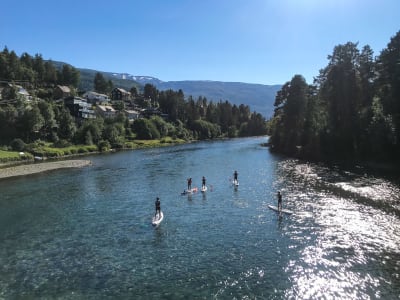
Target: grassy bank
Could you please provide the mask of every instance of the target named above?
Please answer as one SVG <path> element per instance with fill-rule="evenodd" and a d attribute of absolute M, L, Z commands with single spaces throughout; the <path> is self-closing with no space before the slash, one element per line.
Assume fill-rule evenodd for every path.
<path fill-rule="evenodd" d="M 33 156 L 31 153 L 23 152 L 10 151 L 0 150 L 0 163 L 6 163 L 13 162 L 26 161 L 33 160 Z"/>
<path fill-rule="evenodd" d="M 168 146 L 185 143 L 186 141 L 182 139 L 173 139 L 170 137 L 166 137 L 166 138 L 154 140 L 135 140 L 128 142 L 125 143 L 125 148 L 130 149 L 135 149 L 150 148 L 157 147 Z"/>
<path fill-rule="evenodd" d="M 0 163 L 3 164 L 33 161 L 34 157 L 42 159 L 54 159 L 78 156 L 87 154 L 91 154 L 101 152 L 97 145 L 74 145 L 66 147 L 55 147 L 50 143 L 42 143 L 37 143 L 27 146 L 27 149 L 22 156 L 20 152 L 0 150 Z M 156 140 L 135 140 L 126 142 L 121 150 L 128 149 L 135 149 L 150 148 L 168 146 L 185 143 L 187 141 L 180 139 L 175 139 L 168 137 Z M 114 149 L 107 149 L 103 152 L 109 151 Z"/>

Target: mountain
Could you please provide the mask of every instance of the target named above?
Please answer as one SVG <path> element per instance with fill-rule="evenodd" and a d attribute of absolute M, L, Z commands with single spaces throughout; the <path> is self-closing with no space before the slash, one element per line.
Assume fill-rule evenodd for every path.
<path fill-rule="evenodd" d="M 230 103 L 238 105 L 243 104 L 248 105 L 252 111 L 256 111 L 269 119 L 273 114 L 275 97 L 277 92 L 281 87 L 281 85 L 269 85 L 255 84 L 236 82 L 204 81 L 169 81 L 167 82 L 161 82 L 155 85 L 159 90 L 166 90 L 168 89 L 177 90 L 181 89 L 186 96 L 192 95 L 195 99 L 201 96 L 206 97 L 208 101 L 212 101 L 215 102 L 228 100 Z"/>
<path fill-rule="evenodd" d="M 125 78 L 115 73 L 98 71 L 97 70 L 87 69 L 78 68 L 80 75 L 80 82 L 79 89 L 82 91 L 94 90 L 94 80 L 96 73 L 101 73 L 106 80 L 111 80 L 114 86 L 117 87 L 122 88 L 128 91 L 133 87 L 135 87 L 139 90 L 143 89 L 142 85 L 138 82 L 130 78 Z"/>
<path fill-rule="evenodd" d="M 275 95 L 282 85 L 268 85 L 234 82 L 208 81 L 163 81 L 157 78 L 149 76 L 138 76 L 125 73 L 105 72 L 88 69 L 79 69 L 81 76 L 80 90 L 92 90 L 95 74 L 98 72 L 102 73 L 105 78 L 111 80 L 114 86 L 123 88 L 128 91 L 134 86 L 141 90 L 145 84 L 152 84 L 159 90 L 182 90 L 186 97 L 192 96 L 195 100 L 200 96 L 206 97 L 208 101 L 218 102 L 226 100 L 233 104 L 239 105 L 244 104 L 249 106 L 251 110 L 260 113 L 267 118 L 271 117 L 273 114 Z"/>
<path fill-rule="evenodd" d="M 124 73 L 107 73 L 113 75 L 115 78 L 135 81 L 144 86 L 146 84 L 152 84 L 159 90 L 177 90 L 181 89 L 187 97 L 191 95 L 195 100 L 200 96 L 206 97 L 210 101 L 216 102 L 228 100 L 230 103 L 238 105 L 242 104 L 249 105 L 252 111 L 256 111 L 268 118 L 273 115 L 273 106 L 275 99 L 275 95 L 282 85 L 269 85 L 255 84 L 236 82 L 206 81 L 162 81 L 156 78 L 149 76 L 137 76 Z"/>

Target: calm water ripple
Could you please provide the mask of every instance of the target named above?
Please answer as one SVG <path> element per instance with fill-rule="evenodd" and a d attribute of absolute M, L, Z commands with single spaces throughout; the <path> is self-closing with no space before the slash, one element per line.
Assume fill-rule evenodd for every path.
<path fill-rule="evenodd" d="M 361 170 L 351 171 L 284 158 L 271 154 L 259 144 L 267 141 L 265 137 L 196 143 L 166 148 L 131 151 L 90 157 L 94 164 L 89 168 L 60 170 L 49 173 L 0 181 L 0 299 L 83 299 L 123 298 L 128 299 L 400 299 L 400 184 L 394 180 L 380 177 Z M 206 194 L 180 195 L 186 185 L 186 178 L 193 177 L 193 186 L 201 187 L 201 176 L 206 176 L 209 190 Z M 284 206 L 294 211 L 293 215 L 279 216 L 267 207 L 275 203 L 278 189 L 283 193 Z M 165 219 L 157 229 L 150 224 L 156 196 L 160 196 Z M 240 186 L 235 189 L 231 184 L 234 170 L 238 170 Z"/>

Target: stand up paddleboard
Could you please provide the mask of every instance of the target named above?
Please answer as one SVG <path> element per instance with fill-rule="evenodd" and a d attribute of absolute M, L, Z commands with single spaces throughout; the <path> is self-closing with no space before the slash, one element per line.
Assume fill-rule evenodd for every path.
<path fill-rule="evenodd" d="M 284 213 L 289 215 L 295 213 L 292 211 L 287 209 L 283 209 L 279 210 L 277 206 L 269 205 L 268 206 L 269 208 L 277 212 Z"/>
<path fill-rule="evenodd" d="M 203 193 L 207 191 L 207 186 L 203 186 L 201 189 L 201 193 L 202 191 Z"/>
<path fill-rule="evenodd" d="M 157 226 L 163 221 L 164 215 L 162 211 L 161 210 L 159 214 L 158 212 L 155 216 L 153 216 L 152 220 L 152 224 L 153 226 Z"/>
<path fill-rule="evenodd" d="M 232 183 L 235 187 L 238 187 L 239 186 L 239 182 L 237 180 L 233 180 Z"/>
<path fill-rule="evenodd" d="M 196 187 L 188 190 L 184 190 L 181 194 L 182 195 L 189 195 L 197 192 L 198 190 L 198 188 Z"/>

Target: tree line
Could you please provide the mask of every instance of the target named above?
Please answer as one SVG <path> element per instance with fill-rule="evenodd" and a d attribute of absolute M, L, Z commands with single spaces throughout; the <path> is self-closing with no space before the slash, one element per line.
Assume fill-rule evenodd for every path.
<path fill-rule="evenodd" d="M 26 102 L 22 96 L 17 96 L 13 103 L 1 104 L 0 109 L 0 145 L 5 145 L 15 150 L 22 150 L 28 144 L 39 141 L 51 143 L 55 146 L 62 147 L 69 145 L 97 145 L 99 149 L 124 148 L 131 141 L 137 139 L 160 139 L 166 137 L 177 138 L 186 140 L 259 135 L 266 134 L 266 120 L 260 113 L 251 112 L 249 106 L 245 105 L 236 106 L 227 101 L 212 102 L 203 97 L 195 99 L 190 96 L 186 98 L 182 91 L 160 91 L 150 84 L 146 84 L 141 91 L 137 90 L 135 82 L 131 86 L 132 100 L 136 107 L 153 108 L 156 113 L 130 123 L 119 102 L 114 104 L 118 111 L 115 117 L 110 119 L 98 116 L 94 119 L 82 120 L 75 120 L 63 102 L 55 102 L 52 98 L 50 89 L 57 84 L 66 85 L 75 89 L 79 83 L 79 71 L 68 64 L 63 64 L 60 68 L 56 68 L 51 61 L 45 61 L 38 54 L 33 57 L 26 53 L 18 57 L 14 52 L 5 48 L 0 54 L 0 80 L 7 82 L 24 82 L 24 86 L 34 97 L 33 101 Z M 95 90 L 99 92 L 110 92 L 113 84 L 98 73 L 94 79 Z"/>
<path fill-rule="evenodd" d="M 34 88 L 52 86 L 59 84 L 60 85 L 71 86 L 76 88 L 78 86 L 80 78 L 80 71 L 68 64 L 63 64 L 61 68 L 57 68 L 52 61 L 45 61 L 40 54 L 32 56 L 27 53 L 23 53 L 19 58 L 15 52 L 16 51 L 9 51 L 6 46 L 1 53 L 0 51 L 0 81 L 9 81 L 24 82 L 26 86 Z"/>
<path fill-rule="evenodd" d="M 358 44 L 350 42 L 335 46 L 332 54 L 328 56 L 328 65 L 320 71 L 318 76 L 314 78 L 313 84 L 308 84 L 302 75 L 296 75 L 289 81 L 284 84 L 276 96 L 274 116 L 268 122 L 271 150 L 308 159 L 323 160 L 399 161 L 400 145 L 400 30 L 390 41 L 376 58 L 371 48 L 367 45 L 359 49 Z"/>

